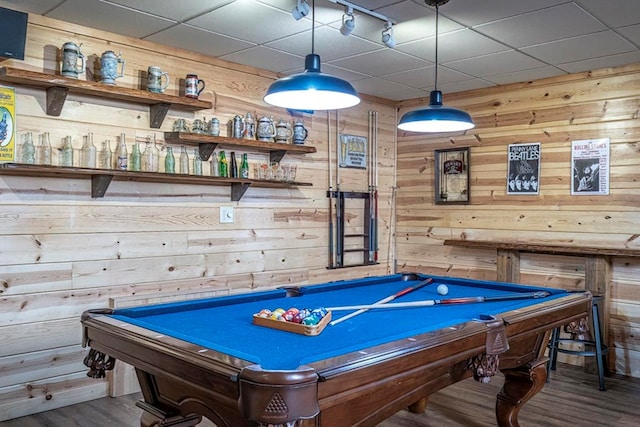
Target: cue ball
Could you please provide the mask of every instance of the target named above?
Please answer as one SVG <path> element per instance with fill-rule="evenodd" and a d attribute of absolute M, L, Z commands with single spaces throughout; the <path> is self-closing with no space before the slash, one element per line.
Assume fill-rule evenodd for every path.
<path fill-rule="evenodd" d="M 441 284 L 437 286 L 437 293 L 441 295 L 447 295 L 449 290 L 448 291 L 448 286 L 444 284 Z"/>

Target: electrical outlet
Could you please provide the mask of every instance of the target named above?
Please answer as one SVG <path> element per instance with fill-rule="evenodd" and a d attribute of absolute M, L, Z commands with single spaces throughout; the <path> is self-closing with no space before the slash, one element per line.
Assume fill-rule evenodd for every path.
<path fill-rule="evenodd" d="M 220 223 L 234 223 L 234 208 L 231 206 L 224 206 L 220 207 Z"/>

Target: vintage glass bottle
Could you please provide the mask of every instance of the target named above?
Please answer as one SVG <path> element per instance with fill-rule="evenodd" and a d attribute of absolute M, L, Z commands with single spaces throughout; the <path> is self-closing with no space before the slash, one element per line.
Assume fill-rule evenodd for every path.
<path fill-rule="evenodd" d="M 228 172 L 228 165 L 225 153 L 224 151 L 220 151 L 219 160 L 219 176 L 222 177 L 229 177 Z"/>
<path fill-rule="evenodd" d="M 166 146 L 165 167 L 165 173 L 175 174 L 175 159 L 172 148 L 171 146 Z"/>
<path fill-rule="evenodd" d="M 128 155 L 126 143 L 126 138 L 124 133 L 120 134 L 120 139 L 117 152 L 117 170 L 128 170 Z"/>
<path fill-rule="evenodd" d="M 211 175 L 214 176 L 220 176 L 219 171 L 219 161 L 217 153 L 214 152 L 211 157 Z"/>
<path fill-rule="evenodd" d="M 193 166 L 193 174 L 195 175 L 199 175 L 199 176 L 203 174 L 202 169 L 202 160 L 199 153 L 198 149 L 194 149 Z"/>
<path fill-rule="evenodd" d="M 93 133 L 88 134 L 83 136 L 83 145 L 80 153 L 81 157 L 80 166 L 86 168 L 96 168 L 96 148 L 93 142 Z"/>
<path fill-rule="evenodd" d="M 231 158 L 231 161 L 229 169 L 229 176 L 233 178 L 237 178 L 238 176 L 237 162 L 236 159 L 235 152 L 231 152 L 230 154 Z"/>
<path fill-rule="evenodd" d="M 106 140 L 101 143 L 101 148 L 98 154 L 98 167 L 101 169 L 113 169 L 112 157 L 112 153 L 109 140 Z"/>
<path fill-rule="evenodd" d="M 185 145 L 181 147 L 181 152 L 179 160 L 180 160 L 180 173 L 183 174 L 189 174 L 189 160 Z"/>
<path fill-rule="evenodd" d="M 159 150 L 156 145 L 154 140 L 152 144 L 148 138 L 144 154 L 144 158 L 145 170 L 149 172 L 159 172 Z"/>
<path fill-rule="evenodd" d="M 135 142 L 133 145 L 132 150 L 130 161 L 128 166 L 131 171 L 142 171 L 142 154 L 140 150 L 139 143 Z"/>
<path fill-rule="evenodd" d="M 243 153 L 240 168 L 240 177 L 243 178 L 248 179 L 249 177 L 249 169 L 248 158 L 247 153 Z"/>
<path fill-rule="evenodd" d="M 38 163 L 44 165 L 52 165 L 52 145 L 51 147 L 49 132 L 45 132 L 40 135 L 41 143 L 39 147 Z"/>
<path fill-rule="evenodd" d="M 23 138 L 21 157 L 21 162 L 27 164 L 35 164 L 35 147 L 33 143 L 32 136 L 32 132 L 28 132 L 23 135 L 22 140 Z"/>
<path fill-rule="evenodd" d="M 72 139 L 71 136 L 66 136 L 64 139 L 63 145 L 61 149 L 60 156 L 59 160 L 60 166 L 67 167 L 72 167 L 74 162 L 73 163 L 74 157 L 74 151 L 72 143 Z"/>

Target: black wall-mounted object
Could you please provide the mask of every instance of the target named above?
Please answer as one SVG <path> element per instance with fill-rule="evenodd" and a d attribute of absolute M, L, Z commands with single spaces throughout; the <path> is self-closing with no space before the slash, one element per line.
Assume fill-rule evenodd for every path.
<path fill-rule="evenodd" d="M 25 52 L 27 25 L 29 14 L 22 12 L 0 7 L 0 57 L 23 60 Z"/>

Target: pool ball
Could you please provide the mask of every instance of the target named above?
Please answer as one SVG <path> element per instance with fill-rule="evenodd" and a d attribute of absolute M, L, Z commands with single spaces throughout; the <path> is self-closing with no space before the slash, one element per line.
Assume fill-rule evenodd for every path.
<path fill-rule="evenodd" d="M 449 291 L 448 286 L 444 284 L 441 284 L 437 286 L 437 293 L 441 295 L 447 295 Z"/>
<path fill-rule="evenodd" d="M 320 320 L 318 316 L 314 314 L 310 314 L 310 315 L 306 317 L 302 320 L 302 324 L 305 325 L 309 326 L 313 326 L 318 324 Z"/>
<path fill-rule="evenodd" d="M 316 315 L 319 319 L 321 319 L 328 314 L 326 309 L 321 307 L 322 308 L 317 308 L 313 310 L 312 309 L 312 314 Z"/>
<path fill-rule="evenodd" d="M 265 318 L 269 318 L 272 313 L 271 310 L 267 309 L 262 309 L 258 314 L 259 317 Z"/>

